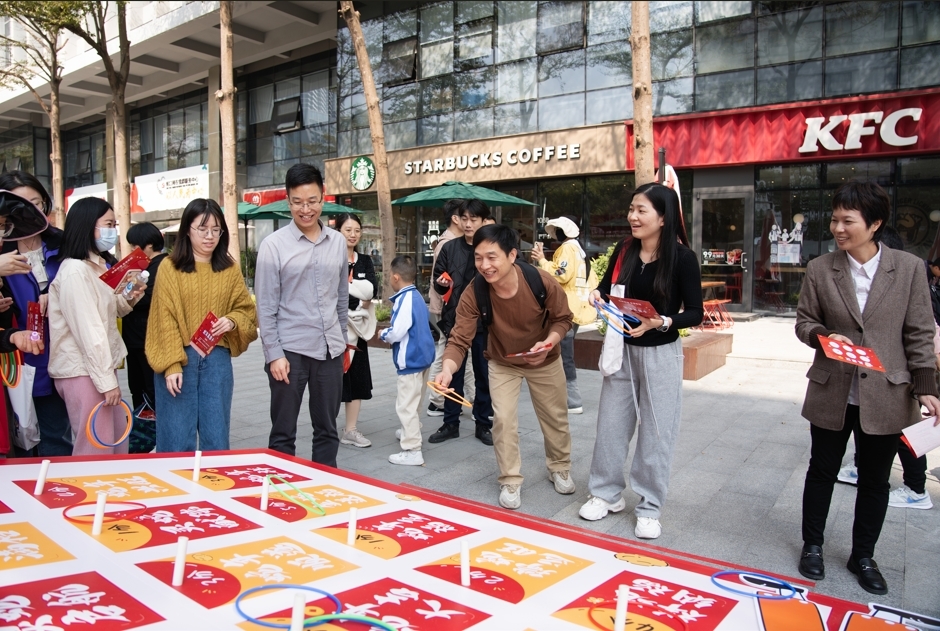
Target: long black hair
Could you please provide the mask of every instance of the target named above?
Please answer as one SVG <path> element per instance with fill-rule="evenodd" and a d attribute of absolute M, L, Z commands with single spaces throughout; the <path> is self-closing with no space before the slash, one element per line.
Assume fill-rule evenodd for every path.
<path fill-rule="evenodd" d="M 653 285 L 654 306 L 662 313 L 669 302 L 679 243 L 688 247 L 688 239 L 679 212 L 679 198 L 674 190 L 657 183 L 649 183 L 640 186 L 634 191 L 633 196 L 644 195 L 649 200 L 656 212 L 663 220 L 663 224 L 656 253 L 656 259 L 659 263 Z M 639 263 L 642 243 L 640 239 L 632 239 L 624 254 L 619 277 L 616 282 L 625 286 L 625 296 L 630 296 L 630 282 L 634 270 Z"/>
<path fill-rule="evenodd" d="M 53 211 L 53 204 L 50 196 L 43 185 L 35 176 L 28 172 L 20 170 L 13 170 L 0 174 L 0 190 L 12 191 L 17 188 L 22 187 L 29 187 L 39 193 L 44 207 L 39 209 L 47 216 Z"/>
<path fill-rule="evenodd" d="M 234 261 L 228 251 L 229 241 L 229 234 L 226 226 L 224 214 L 217 202 L 211 199 L 198 198 L 191 201 L 186 207 L 181 217 L 177 241 L 170 258 L 175 268 L 180 271 L 186 273 L 195 272 L 195 260 L 190 233 L 190 228 L 195 224 L 197 228 L 206 226 L 211 216 L 215 218 L 221 231 L 219 239 L 212 253 L 211 264 L 214 272 L 220 272 L 234 265 Z"/>
<path fill-rule="evenodd" d="M 72 205 L 66 217 L 66 221 L 59 253 L 59 260 L 71 259 L 85 260 L 89 258 L 90 252 L 96 252 L 112 265 L 117 260 L 108 252 L 99 252 L 95 242 L 95 231 L 97 221 L 113 207 L 106 201 L 95 197 L 87 197 L 79 200 Z"/>

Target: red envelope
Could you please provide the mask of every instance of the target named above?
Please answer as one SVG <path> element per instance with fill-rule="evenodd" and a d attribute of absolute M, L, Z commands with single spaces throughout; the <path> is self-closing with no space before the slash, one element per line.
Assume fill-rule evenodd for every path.
<path fill-rule="evenodd" d="M 31 339 L 42 342 L 44 337 L 44 328 L 43 317 L 41 313 L 41 308 L 38 302 L 27 302 L 27 330 L 29 330 Z"/>
<path fill-rule="evenodd" d="M 133 250 L 130 254 L 113 266 L 107 271 L 98 277 L 118 293 L 123 290 L 132 277 L 136 278 L 140 272 L 148 268 L 150 261 L 139 247 Z"/>
<path fill-rule="evenodd" d="M 202 357 L 206 357 L 218 343 L 221 337 L 213 336 L 211 332 L 214 325 L 219 319 L 210 311 L 190 340 L 191 345 Z"/>
<path fill-rule="evenodd" d="M 659 317 L 658 313 L 654 306 L 648 301 L 610 296 L 608 296 L 609 301 L 624 315 L 641 316 L 648 319 Z"/>
<path fill-rule="evenodd" d="M 442 279 L 447 280 L 452 282 L 448 287 L 447 291 L 442 297 L 442 302 L 447 303 L 452 294 L 453 290 L 453 286 L 452 279 L 448 273 L 444 272 L 440 277 Z"/>
<path fill-rule="evenodd" d="M 551 344 L 537 351 L 527 351 L 516 353 L 506 355 L 507 358 L 522 357 L 536 355 L 550 351 L 553 347 Z"/>
<path fill-rule="evenodd" d="M 885 372 L 885 369 L 875 353 L 872 349 L 865 347 L 853 345 L 831 339 L 822 335 L 818 335 L 821 346 L 826 356 L 830 359 L 881 372 Z"/>

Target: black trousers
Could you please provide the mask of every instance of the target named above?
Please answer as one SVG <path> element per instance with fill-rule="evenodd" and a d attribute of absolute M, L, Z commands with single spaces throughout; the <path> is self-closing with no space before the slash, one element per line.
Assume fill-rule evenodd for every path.
<path fill-rule="evenodd" d="M 471 344 L 471 354 L 476 392 L 473 403 L 472 412 L 475 422 L 489 429 L 492 428 L 493 407 L 489 390 L 488 373 L 488 362 L 484 356 L 487 345 L 487 332 L 477 332 Z M 445 397 L 444 408 L 444 423 L 459 425 L 460 419 L 461 405 Z M 464 396 L 467 355 L 454 374 L 450 385 L 460 397 Z"/>
<path fill-rule="evenodd" d="M 857 458 L 858 480 L 853 529 L 853 541 L 852 554 L 855 559 L 872 558 L 882 528 L 888 505 L 889 477 L 893 460 L 898 448 L 899 435 L 868 435 L 860 427 L 858 406 L 847 405 L 843 429 L 836 431 L 811 426 L 811 458 L 804 485 L 802 520 L 802 531 L 804 544 L 823 546 L 824 532 L 834 486 L 848 440 L 854 429 L 857 433 Z"/>
<path fill-rule="evenodd" d="M 915 493 L 921 494 L 925 493 L 927 465 L 926 454 L 918 458 L 914 455 L 903 441 L 899 440 L 898 445 L 897 454 L 902 465 L 904 484 Z M 856 431 L 855 436 L 856 453 L 855 460 L 857 468 L 858 439 Z"/>
<path fill-rule="evenodd" d="M 126 360 L 128 385 L 132 396 L 132 408 L 135 409 L 142 404 L 146 394 L 149 405 L 155 408 L 155 389 L 154 372 L 150 366 L 143 349 L 128 349 Z"/>
<path fill-rule="evenodd" d="M 310 389 L 309 410 L 313 429 L 311 461 L 335 468 L 339 442 L 336 421 L 340 408 L 343 385 L 343 355 L 325 360 L 319 360 L 292 352 L 284 352 L 290 366 L 287 383 L 275 380 L 271 375 L 269 364 L 264 367 L 268 375 L 271 394 L 270 410 L 272 425 L 269 441 L 269 449 L 294 456 L 298 417 L 305 390 Z"/>

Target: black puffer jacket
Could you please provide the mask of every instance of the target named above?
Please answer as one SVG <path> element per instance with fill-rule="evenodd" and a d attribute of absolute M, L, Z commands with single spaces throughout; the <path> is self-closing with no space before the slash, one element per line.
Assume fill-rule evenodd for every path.
<path fill-rule="evenodd" d="M 476 273 L 474 262 L 474 252 L 472 246 L 466 242 L 465 238 L 457 237 L 444 244 L 439 253 L 433 271 L 432 282 L 435 291 L 443 297 L 450 288 L 438 284 L 438 280 L 443 273 L 447 272 L 451 278 L 453 291 L 442 307 L 441 318 L 438 324 L 444 334 L 448 336 L 455 323 L 456 317 L 456 309 L 462 294 Z"/>

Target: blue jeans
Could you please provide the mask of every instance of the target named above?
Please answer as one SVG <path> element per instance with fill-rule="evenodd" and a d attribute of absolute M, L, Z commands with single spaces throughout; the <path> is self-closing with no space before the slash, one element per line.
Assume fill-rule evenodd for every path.
<path fill-rule="evenodd" d="M 164 374 L 155 374 L 156 407 L 160 411 L 156 422 L 157 432 L 156 449 L 158 453 L 173 452 L 191 452 L 197 450 L 197 432 L 199 440 L 199 449 L 204 451 L 229 450 L 229 433 L 234 379 L 230 351 L 226 348 L 217 346 L 204 358 L 188 345 L 185 350 L 189 362 L 183 367 L 181 392 L 174 397 L 167 390 Z"/>

